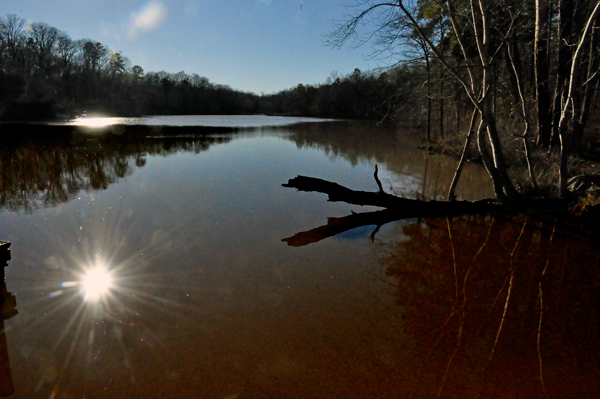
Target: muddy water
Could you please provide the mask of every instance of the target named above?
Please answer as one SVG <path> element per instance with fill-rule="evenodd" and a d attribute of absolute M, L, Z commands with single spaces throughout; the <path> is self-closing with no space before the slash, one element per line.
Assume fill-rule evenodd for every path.
<path fill-rule="evenodd" d="M 435 197 L 446 193 L 455 161 L 417 151 L 415 143 L 397 132 L 351 122 L 315 122 L 307 124 L 247 127 L 233 134 L 127 140 L 123 137 L 72 142 L 22 141 L 1 150 L 0 240 L 12 241 L 12 259 L 6 269 L 7 290 L 16 295 L 18 315 L 5 314 L 5 366 L 11 367 L 0 385 L 14 390 L 13 398 L 57 397 L 124 398 L 204 397 L 208 398 L 321 397 L 587 397 L 597 395 L 599 377 L 596 357 L 598 340 L 598 254 L 596 238 L 549 219 L 504 215 L 471 216 L 450 219 L 406 220 L 384 225 L 371 241 L 374 226 L 358 228 L 304 247 L 290 247 L 280 240 L 327 223 L 327 219 L 376 209 L 328 202 L 322 194 L 297 192 L 280 186 L 298 174 L 331 180 L 358 190 L 377 190 L 372 171 L 378 163 L 384 188 L 410 196 Z M 492 195 L 485 172 L 476 165 L 468 165 L 458 196 L 473 199 Z M 86 277 L 90 270 L 107 269 L 109 275 L 94 274 L 91 284 Z M 109 290 L 96 293 L 99 284 L 106 280 Z"/>

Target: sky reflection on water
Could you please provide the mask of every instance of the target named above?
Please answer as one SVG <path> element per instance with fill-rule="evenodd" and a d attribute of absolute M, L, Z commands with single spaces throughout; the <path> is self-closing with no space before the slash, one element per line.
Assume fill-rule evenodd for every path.
<path fill-rule="evenodd" d="M 322 397 L 400 397 L 480 397 L 484 392 L 519 396 L 514 386 L 534 397 L 544 395 L 536 371 L 537 351 L 523 361 L 527 380 L 508 370 L 515 362 L 487 362 L 503 306 L 492 307 L 489 330 L 467 327 L 478 323 L 476 292 L 499 295 L 498 303 L 504 305 L 510 273 L 510 251 L 519 236 L 523 221 L 461 220 L 403 221 L 382 227 L 372 244 L 369 230 L 334 237 L 300 248 L 288 247 L 281 239 L 323 224 L 327 219 L 376 209 L 328 202 L 322 194 L 297 192 L 280 186 L 299 173 L 331 180 L 355 189 L 376 191 L 372 164 L 380 164 L 382 181 L 407 192 L 441 192 L 452 173 L 442 159 L 428 158 L 408 144 L 399 146 L 386 131 L 364 140 L 365 125 L 331 123 L 273 128 L 238 135 L 184 139 L 155 139 L 133 143 L 97 141 L 49 151 L 26 147 L 15 150 L 11 165 L 42 165 L 20 174 L 30 179 L 3 179 L 0 239 L 12 240 L 13 259 L 6 271 L 9 290 L 17 294 L 19 315 L 4 321 L 16 398 L 81 397 L 205 397 L 209 398 Z M 568 277 L 568 259 L 576 254 L 578 265 L 598 264 L 598 254 L 572 233 L 555 233 L 532 222 L 515 259 L 521 272 L 535 264 L 523 295 L 515 287 L 512 296 L 525 298 L 509 308 L 506 340 L 502 334 L 495 359 L 511 357 L 510 340 L 517 339 L 520 325 L 534 328 L 523 335 L 527 340 L 537 336 L 536 284 L 544 267 L 534 256 L 557 259 L 542 280 L 546 305 L 572 299 L 551 282 L 550 273 L 574 280 L 564 287 L 576 287 L 576 277 Z M 598 367 L 570 337 L 560 338 L 559 329 L 550 326 L 542 331 L 555 339 L 544 343 L 545 387 L 550 398 L 598 392 Z M 84 302 L 79 287 L 81 272 L 102 262 L 113 273 L 114 287 L 97 302 Z M 592 289 L 598 278 L 587 272 L 578 310 L 590 320 L 582 326 L 589 349 L 597 343 L 597 320 L 589 310 L 596 300 Z M 471 279 L 464 276 L 470 260 L 485 241 L 490 248 L 480 259 L 497 258 L 501 262 L 489 276 L 481 265 Z M 455 287 L 466 294 L 476 313 L 457 317 Z M 490 188 L 474 183 L 486 177 L 474 167 L 465 178 L 477 197 Z M 551 352 L 562 341 L 579 356 Z M 423 179 L 426 158 L 438 177 Z M 556 326 L 563 322 L 549 310 L 544 317 Z M 457 331 L 466 338 L 455 357 Z M 60 186 L 65 195 L 48 196 Z M 442 328 L 438 324 L 448 318 L 451 322 Z M 448 230 L 455 239 L 449 247 Z M 573 369 L 557 366 L 559 360 Z M 487 296 L 480 306 L 490 306 Z M 328 130 L 337 125 L 337 135 Z"/>
<path fill-rule="evenodd" d="M 244 127 L 281 126 L 302 123 L 312 123 L 329 121 L 326 119 L 303 117 L 286 117 L 259 115 L 183 115 L 171 116 L 167 115 L 159 116 L 131 117 L 105 117 L 99 116 L 83 116 L 75 119 L 53 124 L 64 125 L 70 125 L 92 127 L 102 127 L 119 124 L 124 125 L 174 126 L 198 126 L 221 127 Z"/>

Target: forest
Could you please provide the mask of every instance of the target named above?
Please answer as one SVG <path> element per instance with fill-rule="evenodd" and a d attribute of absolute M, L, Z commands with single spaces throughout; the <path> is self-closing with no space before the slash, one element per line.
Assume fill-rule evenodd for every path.
<path fill-rule="evenodd" d="M 325 37 L 331 47 L 367 45 L 371 56 L 389 66 L 372 72 L 356 70 L 344 76 L 334 71 L 322 84 L 302 84 L 276 93 L 259 95 L 235 90 L 226 85 L 216 84 L 197 74 L 157 72 L 147 72 L 139 65 L 132 65 L 125 55 L 91 39 L 72 40 L 68 34 L 42 22 L 29 23 L 12 13 L 0 18 L 0 120 L 44 120 L 94 112 L 123 116 L 158 114 L 260 114 L 326 117 L 388 121 L 419 130 L 426 141 L 451 143 L 462 151 L 456 179 L 465 160 L 476 158 L 484 164 L 493 182 L 498 199 L 519 198 L 523 192 L 544 192 L 550 186 L 561 196 L 567 196 L 569 179 L 587 157 L 595 162 L 600 133 L 593 117 L 598 105 L 600 57 L 600 3 L 581 0 L 498 0 L 494 1 L 434 0 L 383 2 L 363 0 L 351 2 L 348 11 Z M 507 171 L 515 165 L 527 176 L 510 177 Z"/>
<path fill-rule="evenodd" d="M 484 0 L 408 1 L 382 2 L 368 0 L 354 2 L 350 12 L 337 22 L 337 27 L 329 36 L 329 43 L 334 46 L 370 44 L 373 56 L 397 60 L 411 60 L 413 66 L 424 70 L 425 78 L 421 87 L 424 92 L 426 116 L 427 138 L 431 140 L 433 120 L 439 123 L 438 134 L 442 139 L 448 131 L 448 114 L 454 113 L 455 132 L 463 135 L 464 146 L 455 178 L 456 183 L 470 147 L 474 150 L 488 172 L 498 200 L 502 202 L 523 201 L 525 194 L 547 194 L 568 198 L 571 185 L 581 180 L 569 180 L 578 172 L 576 163 L 586 156 L 597 162 L 597 123 L 592 130 L 588 124 L 597 107 L 600 63 L 599 26 L 600 1 L 568 0 L 488 1 Z M 525 179 L 516 179 L 507 172 L 513 164 L 520 164 L 526 172 Z M 437 110 L 431 105 L 437 101 Z"/>
<path fill-rule="evenodd" d="M 406 75 L 413 73 L 406 68 L 398 68 L 378 73 L 355 71 L 345 77 L 333 72 L 327 83 L 316 85 L 299 85 L 279 93 L 258 95 L 233 89 L 227 85 L 217 84 L 195 73 L 145 72 L 142 66 L 132 64 L 124 54 L 92 39 L 72 39 L 66 32 L 42 22 L 28 23 L 13 13 L 0 18 L 0 120 L 45 120 L 94 112 L 117 116 L 219 114 L 263 114 L 296 115 L 362 119 L 367 118 L 381 119 L 392 114 L 402 101 L 399 93 L 406 93 Z"/>

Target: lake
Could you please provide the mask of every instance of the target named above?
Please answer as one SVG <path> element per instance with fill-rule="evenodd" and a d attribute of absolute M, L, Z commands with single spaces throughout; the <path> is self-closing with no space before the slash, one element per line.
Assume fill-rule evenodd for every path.
<path fill-rule="evenodd" d="M 373 175 L 376 163 L 385 191 L 413 198 L 445 197 L 457 161 L 420 150 L 414 133 L 366 122 L 311 120 L 307 118 L 223 116 L 94 121 L 93 127 L 119 122 L 120 136 L 48 137 L 42 125 L 36 137 L 13 140 L 0 149 L 0 240 L 11 241 L 12 259 L 6 269 L 6 290 L 16 296 L 17 316 L 7 299 L 2 310 L 6 335 L 0 337 L 0 396 L 19 398 L 367 398 L 599 397 L 600 379 L 598 360 L 600 286 L 598 236 L 546 216 L 498 214 L 403 220 L 380 226 L 360 227 L 307 245 L 293 246 L 282 240 L 326 224 L 329 219 L 378 209 L 327 201 L 327 195 L 294 191 L 281 185 L 297 175 L 323 178 L 357 190 L 378 191 Z M 459 198 L 474 200 L 494 196 L 488 177 L 480 164 L 467 164 L 457 192 Z M 179 126 L 178 134 L 128 138 L 128 125 Z M 210 131 L 211 127 L 232 127 L 233 132 Z M 82 121 L 66 121 L 62 126 L 82 125 Z"/>

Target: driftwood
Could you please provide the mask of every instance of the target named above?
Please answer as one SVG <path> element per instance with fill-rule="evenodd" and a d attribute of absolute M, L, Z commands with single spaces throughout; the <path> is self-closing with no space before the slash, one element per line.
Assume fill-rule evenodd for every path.
<path fill-rule="evenodd" d="M 511 213 L 524 213 L 554 225 L 560 221 L 562 228 L 595 240 L 600 238 L 600 205 L 590 206 L 577 206 L 569 210 L 564 199 L 539 199 L 523 198 L 509 203 L 499 204 L 493 199 L 474 201 L 424 201 L 397 197 L 383 192 L 382 186 L 377 176 L 377 166 L 374 176 L 379 188 L 379 192 L 366 192 L 352 190 L 338 184 L 320 179 L 302 176 L 298 176 L 282 186 L 308 192 L 318 192 L 328 195 L 328 201 L 337 202 L 344 202 L 355 205 L 381 207 L 386 209 L 374 212 L 354 213 L 345 217 L 329 217 L 327 224 L 308 231 L 298 233 L 291 237 L 282 240 L 290 246 L 301 246 L 311 244 L 356 228 L 371 225 L 376 226 L 371 236 L 372 241 L 375 235 L 384 224 L 403 219 L 452 216 L 468 214 L 484 214 L 489 212 L 504 211 Z M 593 176 L 589 179 L 578 176 L 572 179 L 572 184 L 586 183 L 600 185 L 600 176 Z"/>
<path fill-rule="evenodd" d="M 375 235 L 384 224 L 403 219 L 454 216 L 468 214 L 481 214 L 500 211 L 527 214 L 543 222 L 547 222 L 555 226 L 560 222 L 561 228 L 595 240 L 600 240 L 600 205 L 580 205 L 570 208 L 566 199 L 539 199 L 523 197 L 500 204 L 496 200 L 488 199 L 471 202 L 467 201 L 425 201 L 398 197 L 385 193 L 377 175 L 378 170 L 376 165 L 374 177 L 379 189 L 378 192 L 355 191 L 335 183 L 316 178 L 298 176 L 282 186 L 308 192 L 318 192 L 328 195 L 328 201 L 337 202 L 344 202 L 355 205 L 380 207 L 386 209 L 374 212 L 354 213 L 345 217 L 329 217 L 327 224 L 308 231 L 298 233 L 291 237 L 282 240 L 290 246 L 301 246 L 311 244 L 356 228 L 371 225 L 376 226 L 371 236 L 372 241 Z M 589 176 L 575 176 L 569 181 L 570 189 L 576 192 L 600 187 L 600 174 Z"/>
<path fill-rule="evenodd" d="M 449 216 L 467 214 L 485 213 L 500 208 L 493 200 L 483 200 L 474 202 L 464 201 L 424 201 L 397 197 L 383 192 L 378 178 L 376 168 L 375 175 L 380 191 L 376 192 L 355 191 L 335 183 L 320 179 L 303 176 L 298 176 L 282 186 L 290 188 L 295 188 L 300 191 L 324 193 L 328 195 L 328 201 L 335 202 L 344 202 L 355 205 L 383 207 L 387 209 L 379 211 L 353 214 L 345 217 L 335 218 L 328 218 L 327 224 L 305 232 L 300 232 L 293 236 L 282 240 L 292 246 L 300 246 L 307 245 L 358 227 L 373 225 L 377 226 L 371 236 L 372 239 L 382 225 L 394 221 L 413 218 Z"/>

